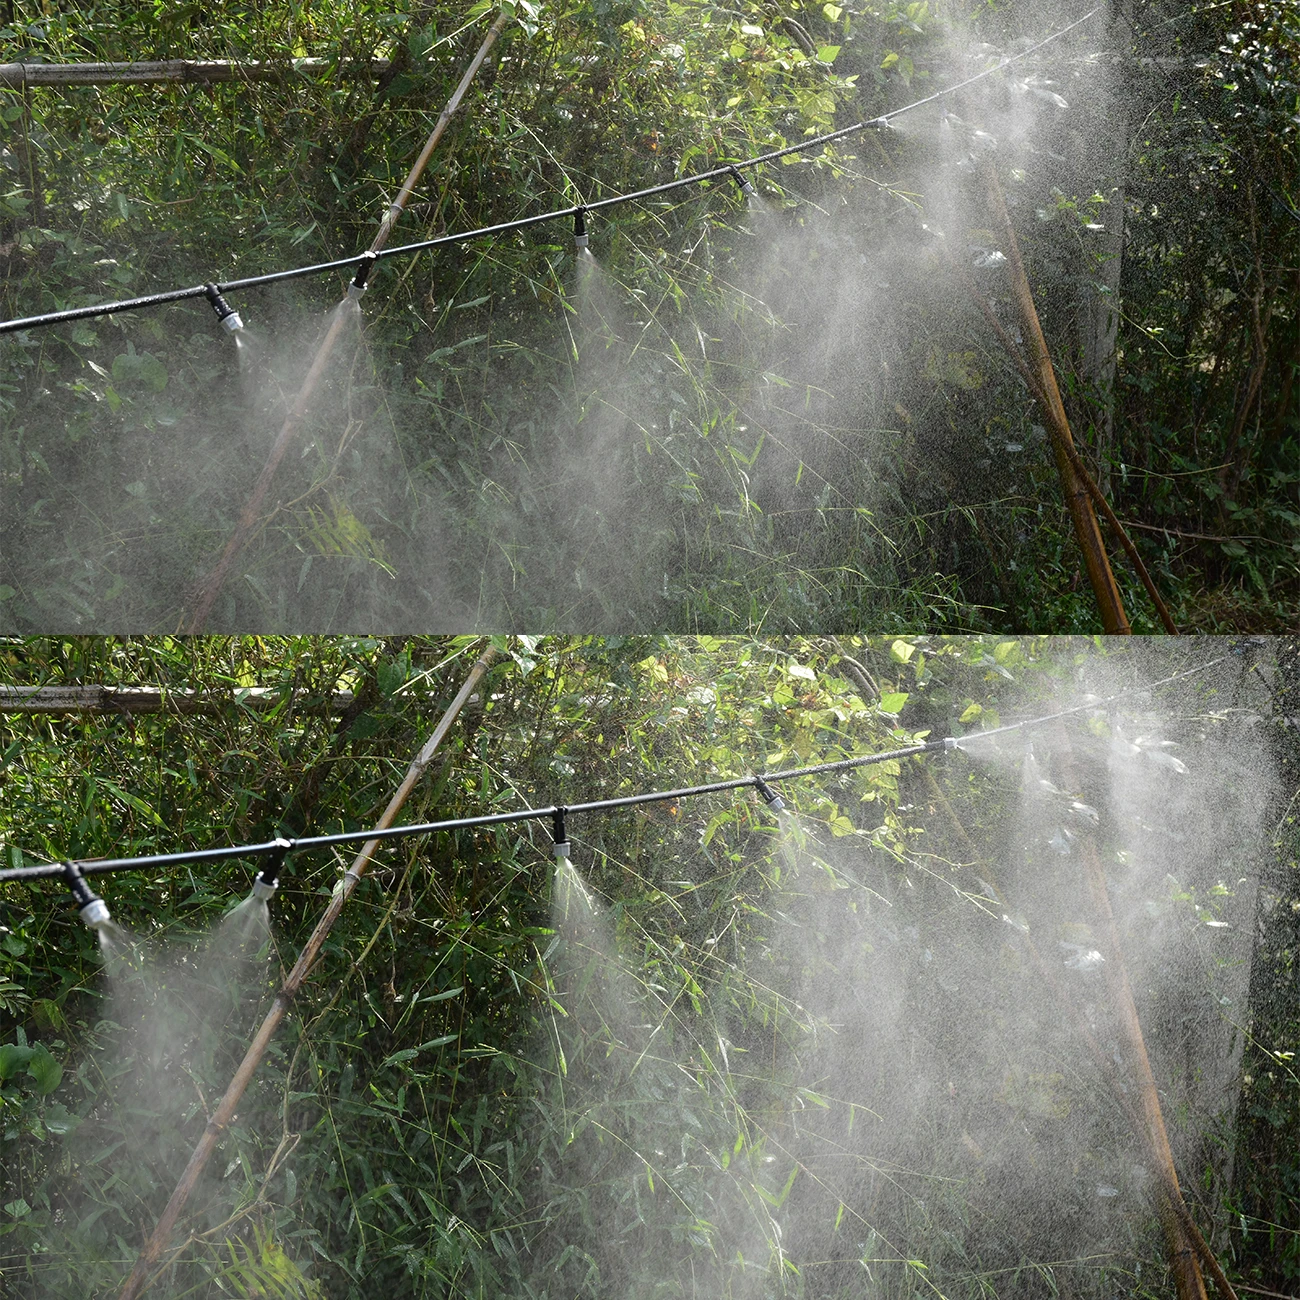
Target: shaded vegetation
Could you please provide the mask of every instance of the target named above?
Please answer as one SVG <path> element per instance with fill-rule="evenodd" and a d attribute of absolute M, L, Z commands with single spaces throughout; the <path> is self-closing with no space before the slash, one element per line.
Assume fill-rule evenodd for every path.
<path fill-rule="evenodd" d="M 1189 1202 L 1236 1278 L 1276 1290 L 1294 1283 L 1297 1222 L 1284 1136 L 1296 1113 L 1294 1003 L 1262 996 L 1253 1024 L 1234 1000 L 1249 959 L 1257 878 L 1292 910 L 1295 830 L 1288 821 L 1274 862 L 1263 820 L 1263 745 L 1290 743 L 1268 694 L 1287 680 L 1286 647 L 1117 644 L 928 638 L 783 642 L 645 639 L 513 642 L 405 812 L 414 821 L 619 794 L 882 749 L 1052 710 L 1084 686 L 1121 689 L 1228 655 L 1226 664 L 1130 706 L 1199 771 L 1151 763 L 1148 792 L 1105 793 L 1106 753 L 1130 705 L 1037 737 L 1039 762 L 1074 750 L 1068 794 L 1036 796 L 1026 786 L 1022 742 L 995 764 L 950 755 L 789 785 L 798 823 L 783 829 L 751 791 L 573 819 L 574 860 L 597 906 L 558 891 L 546 825 L 449 832 L 387 849 L 345 912 L 185 1217 L 159 1295 L 363 1296 L 384 1288 L 408 1296 L 845 1295 L 1167 1295 L 1170 1289 L 1139 1154 L 1020 942 L 1032 932 L 1105 1029 L 1089 959 L 1075 863 L 1047 838 L 1086 833 L 1064 800 L 1092 803 Z M 31 640 L 6 646 L 13 681 L 157 683 L 234 693 L 216 715 L 5 719 L 1 838 L 8 863 L 197 846 L 271 835 L 287 821 L 312 832 L 368 826 L 473 659 L 468 640 Z M 169 1106 L 142 1106 L 140 1063 L 97 954 L 60 888 L 3 885 L 0 1276 L 13 1296 L 113 1295 L 243 1048 L 264 982 L 226 1022 L 191 1023 L 154 1064 Z M 249 864 L 116 875 L 102 885 L 115 916 L 172 958 L 196 953 L 204 932 L 248 886 Z M 292 960 L 347 861 L 300 855 L 283 877 L 266 980 Z M 1253 1075 L 1235 1122 L 1232 1026 L 1252 1029 Z M 1214 835 L 1176 839 L 1217 780 L 1229 781 Z M 343 727 L 305 706 L 367 684 L 368 703 Z M 1256 972 L 1290 969 L 1289 940 L 1264 938 Z M 237 690 L 257 683 L 282 693 L 278 711 L 242 708 Z M 180 976 L 156 995 L 159 1017 L 183 994 Z M 1277 799 L 1294 799 L 1294 768 L 1283 769 Z"/>
<path fill-rule="evenodd" d="M 1184 625 L 1204 630 L 1290 626 L 1296 609 L 1295 195 L 1296 7 L 1137 4 L 1131 30 L 1094 24 L 950 101 L 954 120 L 931 110 L 761 173 L 762 210 L 741 212 L 732 186 L 614 212 L 592 225 L 603 288 L 582 294 L 567 231 L 555 226 L 379 269 L 365 304 L 365 335 L 352 338 L 274 492 L 279 502 L 217 606 L 215 626 L 287 629 L 536 626 L 806 629 L 839 626 L 1084 630 L 1096 625 L 1037 414 L 947 260 L 971 261 L 983 294 L 1007 296 L 965 160 L 975 128 L 998 137 L 998 157 L 1078 436 Z M 269 83 L 5 93 L 4 310 L 12 316 L 348 255 L 362 249 L 481 35 L 486 14 L 432 5 L 121 7 L 82 3 L 51 13 L 16 0 L 0 33 L 0 58 L 41 60 L 325 57 L 327 72 Z M 425 237 L 598 198 L 785 144 L 916 99 L 1080 15 L 1082 7 L 986 6 L 973 22 L 931 3 L 724 9 L 652 0 L 544 7 L 523 4 L 435 160 L 398 239 Z M 190 304 L 5 338 L 0 420 L 0 622 L 16 629 L 175 628 L 229 533 L 343 281 L 326 277 L 245 295 L 249 345 L 238 358 L 203 306 Z M 1108 302 L 1119 307 L 1113 378 L 1096 338 Z M 1137 630 L 1155 627 L 1139 588 L 1116 559 Z M 392 64 L 373 82 L 351 69 L 376 55 Z"/>

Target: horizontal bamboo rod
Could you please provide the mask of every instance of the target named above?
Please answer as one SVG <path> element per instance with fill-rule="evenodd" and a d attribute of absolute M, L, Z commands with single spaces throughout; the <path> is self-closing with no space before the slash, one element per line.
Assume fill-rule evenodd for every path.
<path fill-rule="evenodd" d="M 24 686 L 0 685 L 0 714 L 152 713 L 211 714 L 234 705 L 264 711 L 274 707 L 284 699 L 283 692 L 273 688 L 241 688 L 220 692 L 185 689 L 165 690 L 153 687 L 74 686 Z M 353 703 L 353 692 L 334 692 L 328 700 L 294 703 L 295 712 L 318 714 L 339 714 Z"/>
<path fill-rule="evenodd" d="M 389 68 L 391 62 L 385 58 L 366 61 L 303 58 L 285 62 L 236 62 L 224 60 L 174 60 L 141 62 L 57 64 L 49 63 L 0 63 L 0 88 L 17 89 L 39 86 L 56 88 L 95 85 L 189 83 L 207 84 L 231 81 L 279 81 L 296 75 L 317 74 L 337 67 L 342 71 L 354 74 L 360 71 L 377 78 Z"/>

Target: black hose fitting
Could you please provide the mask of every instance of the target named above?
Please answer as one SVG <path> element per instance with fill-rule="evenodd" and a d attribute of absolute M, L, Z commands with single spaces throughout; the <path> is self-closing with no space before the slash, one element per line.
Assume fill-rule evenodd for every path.
<path fill-rule="evenodd" d="M 586 208 L 578 207 L 575 212 L 574 219 L 574 237 L 575 247 L 580 250 L 588 248 L 589 240 L 586 224 Z"/>
<path fill-rule="evenodd" d="M 762 776 L 756 775 L 753 781 L 758 791 L 774 813 L 779 813 L 785 809 L 785 803 L 782 797 L 764 780 Z"/>
<path fill-rule="evenodd" d="M 739 170 L 735 165 L 730 165 L 728 169 L 731 176 L 746 199 L 757 199 L 758 195 L 754 186 Z"/>
<path fill-rule="evenodd" d="M 279 872 L 287 855 L 294 847 L 294 841 L 283 837 L 276 837 L 274 850 L 270 852 L 254 879 L 252 892 L 255 897 L 264 901 L 269 900 L 275 893 L 279 885 Z"/>
<path fill-rule="evenodd" d="M 204 292 L 220 323 L 232 333 L 244 329 L 244 324 L 238 312 L 232 308 L 221 293 L 217 283 L 208 283 L 205 287 Z"/>
<path fill-rule="evenodd" d="M 552 816 L 553 853 L 558 862 L 568 859 L 571 855 L 571 846 L 568 839 L 565 821 L 566 809 L 558 805 Z"/>
<path fill-rule="evenodd" d="M 365 292 L 369 275 L 378 259 L 378 254 L 373 250 L 367 250 L 362 256 L 353 279 L 348 288 L 348 295 L 356 300 Z"/>
<path fill-rule="evenodd" d="M 64 878 L 72 894 L 82 920 L 93 929 L 103 926 L 110 921 L 111 917 L 107 906 L 101 898 L 93 892 L 77 864 L 67 861 L 63 866 Z"/>

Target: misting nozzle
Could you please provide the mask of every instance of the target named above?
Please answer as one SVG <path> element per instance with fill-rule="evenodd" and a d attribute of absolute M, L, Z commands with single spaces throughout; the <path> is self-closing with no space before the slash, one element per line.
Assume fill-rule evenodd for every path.
<path fill-rule="evenodd" d="M 368 250 L 362 257 L 354 277 L 348 288 L 348 296 L 357 302 L 367 287 L 368 277 L 378 259 L 378 254 L 372 250 Z"/>
<path fill-rule="evenodd" d="M 740 172 L 736 166 L 732 165 L 728 169 L 733 179 L 740 189 L 743 196 L 748 199 L 758 199 L 758 194 L 752 183 Z"/>
<path fill-rule="evenodd" d="M 565 809 L 558 806 L 553 815 L 552 833 L 554 842 L 553 847 L 554 856 L 559 861 L 568 860 L 571 855 L 571 846 L 568 840 L 565 822 Z"/>
<path fill-rule="evenodd" d="M 587 231 L 585 217 L 586 210 L 580 207 L 575 211 L 574 222 L 574 240 L 576 248 L 580 250 L 588 248 L 589 238 Z"/>
<path fill-rule="evenodd" d="M 754 781 L 758 791 L 774 813 L 779 813 L 785 809 L 785 800 L 760 776 L 755 776 Z"/>
<path fill-rule="evenodd" d="M 64 876 L 78 907 L 81 918 L 91 928 L 97 928 L 109 922 L 111 918 L 107 904 L 91 890 L 78 866 L 72 862 L 64 863 Z"/>
<path fill-rule="evenodd" d="M 890 130 L 894 129 L 891 122 L 887 116 L 882 116 L 864 123 L 864 127 L 880 130 Z"/>
<path fill-rule="evenodd" d="M 238 312 L 229 305 L 215 283 L 210 283 L 205 286 L 205 293 L 219 321 L 229 332 L 234 333 L 244 328 L 244 324 Z"/>
<path fill-rule="evenodd" d="M 286 855 L 293 847 L 293 841 L 283 837 L 276 837 L 274 850 L 269 854 L 267 859 L 254 878 L 252 893 L 255 898 L 266 901 L 273 897 L 279 885 L 278 874 Z"/>
<path fill-rule="evenodd" d="M 943 744 L 945 750 L 956 750 L 959 746 L 957 738 L 949 736 L 944 738 Z"/>

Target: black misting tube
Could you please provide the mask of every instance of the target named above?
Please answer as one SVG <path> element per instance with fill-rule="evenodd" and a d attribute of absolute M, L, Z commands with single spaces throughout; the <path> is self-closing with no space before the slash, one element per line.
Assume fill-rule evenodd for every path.
<path fill-rule="evenodd" d="M 906 748 L 805 767 L 736 778 L 694 786 L 566 805 L 555 805 L 471 817 L 295 839 L 278 838 L 264 843 L 127 858 L 84 861 L 73 865 L 84 875 L 227 860 L 243 857 L 268 857 L 273 860 L 259 872 L 259 878 L 278 869 L 286 854 L 357 843 L 389 840 L 446 831 L 512 824 L 551 818 L 553 831 L 561 837 L 557 842 L 567 843 L 566 816 L 577 813 L 599 812 L 750 787 L 756 788 L 773 808 L 777 800 L 769 785 L 807 775 L 840 771 L 956 747 L 956 741 L 949 738 L 920 743 Z M 49 864 L 0 870 L 0 881 L 43 879 L 65 874 L 69 864 Z"/>
<path fill-rule="evenodd" d="M 775 784 L 807 776 L 848 770 L 927 753 L 957 749 L 961 743 L 1038 725 L 1080 712 L 1096 710 L 1128 696 L 1152 690 L 1197 675 L 1232 657 L 1224 654 L 1196 667 L 1071 708 L 958 738 L 950 737 L 931 740 L 900 749 L 664 791 L 656 791 L 577 804 L 547 806 L 479 816 L 296 839 L 279 838 L 264 843 L 125 858 L 49 864 L 0 870 L 0 882 L 49 878 L 76 872 L 77 876 L 147 868 L 229 860 L 242 857 L 270 857 L 273 862 L 262 868 L 259 877 L 278 869 L 286 854 L 312 849 L 401 838 L 445 831 L 512 824 L 551 817 L 557 842 L 567 842 L 565 817 L 575 813 L 597 812 L 753 787 L 776 812 L 781 799 L 770 787 Z"/>
<path fill-rule="evenodd" d="M 1099 5 L 1065 28 L 973 76 L 912 103 L 873 118 L 759 155 L 630 193 L 434 239 L 364 253 L 341 259 L 246 278 L 0 322 L 0 335 L 203 296 L 213 287 L 221 294 L 341 269 L 360 268 L 352 284 L 356 297 L 364 290 L 366 276 L 377 259 L 411 254 L 524 229 L 553 220 L 575 218 L 584 213 L 654 197 L 727 176 L 738 181 L 747 198 L 753 187 L 739 174 L 741 169 L 749 169 L 798 153 L 804 153 L 868 129 L 890 129 L 892 119 L 976 83 L 1040 49 L 1092 18 L 1101 9 Z"/>

